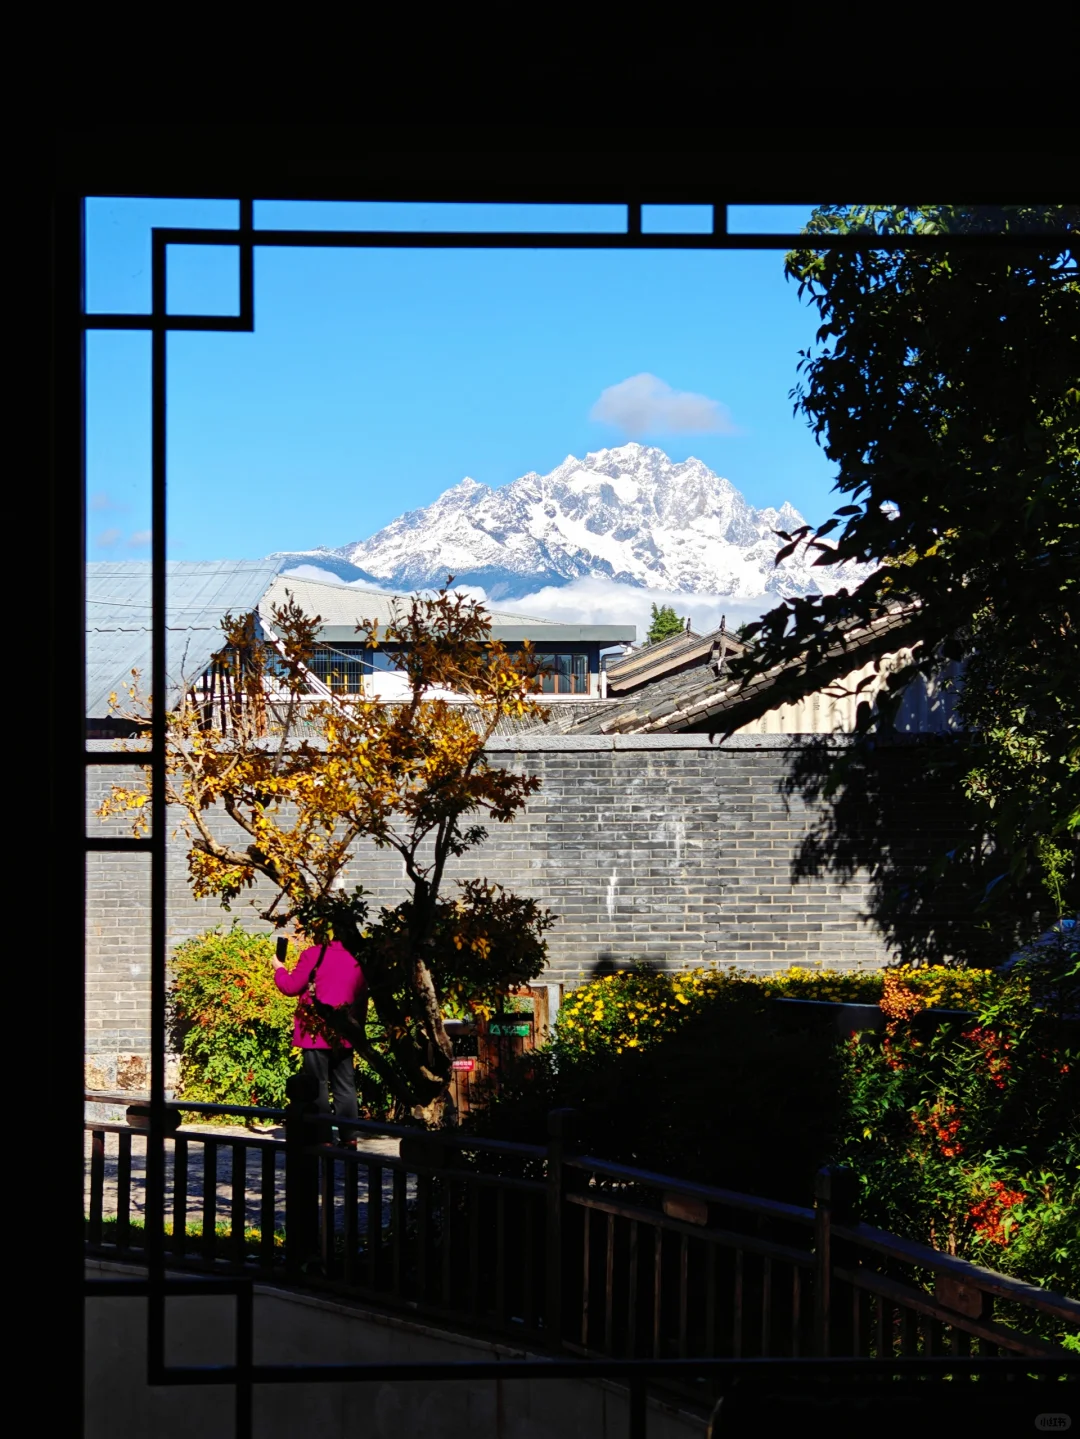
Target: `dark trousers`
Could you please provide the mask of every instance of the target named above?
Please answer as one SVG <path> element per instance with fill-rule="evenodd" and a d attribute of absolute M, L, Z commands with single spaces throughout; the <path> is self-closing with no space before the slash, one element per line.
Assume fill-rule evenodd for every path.
<path fill-rule="evenodd" d="M 352 1049 L 331 1049 L 305 1048 L 303 1052 L 303 1071 L 314 1077 L 318 1086 L 317 1105 L 320 1118 L 319 1141 L 328 1144 L 332 1139 L 331 1125 L 327 1121 L 331 1113 L 329 1094 L 333 1092 L 333 1115 L 339 1119 L 358 1119 L 358 1101 Z M 347 1128 L 338 1127 L 339 1142 L 356 1139 L 356 1131 Z"/>

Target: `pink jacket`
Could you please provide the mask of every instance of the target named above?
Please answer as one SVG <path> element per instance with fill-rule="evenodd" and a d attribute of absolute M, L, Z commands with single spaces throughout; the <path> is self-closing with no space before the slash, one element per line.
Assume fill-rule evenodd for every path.
<path fill-rule="evenodd" d="M 322 1003 L 335 1007 L 355 1002 L 367 988 L 363 972 L 355 958 L 336 940 L 327 945 L 326 953 L 316 975 L 315 986 L 316 998 Z M 274 979 L 277 986 L 285 995 L 302 995 L 296 1009 L 294 1023 L 293 1046 L 299 1048 L 329 1049 L 331 1045 L 321 1035 L 309 1030 L 304 1021 L 304 1009 L 310 1005 L 305 991 L 313 968 L 319 959 L 322 947 L 314 946 L 303 951 L 295 968 L 291 972 L 281 967 L 275 970 Z M 352 1048 L 347 1041 L 341 1040 L 342 1048 Z"/>

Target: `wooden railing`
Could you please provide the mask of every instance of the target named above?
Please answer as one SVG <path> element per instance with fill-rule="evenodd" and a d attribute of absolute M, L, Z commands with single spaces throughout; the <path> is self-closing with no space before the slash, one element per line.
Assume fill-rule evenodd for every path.
<path fill-rule="evenodd" d="M 178 1103 L 168 1106 L 178 1126 L 167 1139 L 166 1249 L 177 1270 L 275 1276 L 557 1351 L 619 1359 L 859 1357 L 874 1359 L 994 1356 L 1070 1357 L 1047 1332 L 1080 1332 L 1080 1303 L 858 1222 L 845 1170 L 820 1172 L 813 1209 L 685 1182 L 580 1153 L 571 1111 L 554 1112 L 547 1146 L 487 1140 L 453 1131 L 433 1133 L 359 1120 L 347 1126 L 361 1141 L 358 1149 L 315 1144 L 314 1111 L 298 1075 L 286 1110 Z M 88 1247 L 96 1255 L 139 1257 L 138 1198 L 142 1140 L 132 1124 L 89 1121 Z M 264 1120 L 284 1127 L 284 1138 L 179 1127 L 180 1110 Z M 397 1154 L 363 1147 L 379 1137 L 400 1141 Z"/>

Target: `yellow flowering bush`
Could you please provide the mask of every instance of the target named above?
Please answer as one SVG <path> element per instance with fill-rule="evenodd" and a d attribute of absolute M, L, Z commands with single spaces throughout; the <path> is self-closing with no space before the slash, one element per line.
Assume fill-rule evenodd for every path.
<path fill-rule="evenodd" d="M 557 1052 L 568 1057 L 585 1057 L 647 1048 L 676 1031 L 685 1021 L 748 986 L 762 997 L 873 1004 L 881 1002 L 886 992 L 886 977 L 919 997 L 924 1007 L 977 1010 L 1003 986 L 1002 977 L 993 971 L 952 969 L 944 966 L 891 966 L 887 971 L 833 970 L 793 966 L 783 971 L 760 975 L 730 967 L 726 969 L 703 968 L 663 973 L 640 967 L 601 976 L 572 991 L 560 1009 L 553 1044 Z"/>
<path fill-rule="evenodd" d="M 1005 980 L 997 971 L 977 969 L 962 970 L 941 966 L 914 968 L 907 966 L 895 966 L 894 971 L 907 987 L 920 997 L 927 1007 L 978 1011 L 983 1004 L 994 997 L 1007 983 L 1012 989 L 1017 980 Z"/>
<path fill-rule="evenodd" d="M 981 1002 L 998 991 L 1003 983 L 1002 977 L 994 971 L 952 968 L 944 965 L 930 966 L 893 965 L 881 970 L 832 970 L 792 966 L 786 970 L 762 977 L 746 976 L 762 985 L 769 997 L 823 1000 L 851 1003 L 879 1003 L 885 994 L 887 976 L 918 996 L 925 1007 L 977 1010 Z"/>
<path fill-rule="evenodd" d="M 600 977 L 574 990 L 560 1008 L 552 1047 L 569 1058 L 644 1048 L 671 1034 L 691 1015 L 700 1011 L 717 986 L 716 971 L 697 970 L 668 974 L 641 967 Z"/>

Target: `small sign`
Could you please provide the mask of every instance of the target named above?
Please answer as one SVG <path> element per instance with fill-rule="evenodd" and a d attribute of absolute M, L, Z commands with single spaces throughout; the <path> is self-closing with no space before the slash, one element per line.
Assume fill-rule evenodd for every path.
<path fill-rule="evenodd" d="M 474 1058 L 455 1058 L 452 1062 L 452 1070 L 469 1072 L 473 1070 L 476 1062 Z"/>
<path fill-rule="evenodd" d="M 935 1278 L 935 1300 L 942 1306 L 969 1317 L 978 1318 L 987 1317 L 988 1297 L 983 1291 L 949 1276 L 938 1274 Z"/>
<path fill-rule="evenodd" d="M 528 1037 L 531 1032 L 531 1026 L 527 1023 L 492 1023 L 489 1027 L 489 1033 L 494 1036 L 505 1036 Z"/>
<path fill-rule="evenodd" d="M 663 1196 L 663 1210 L 665 1215 L 690 1224 L 705 1226 L 709 1223 L 709 1206 L 706 1202 L 697 1198 L 667 1191 Z"/>

